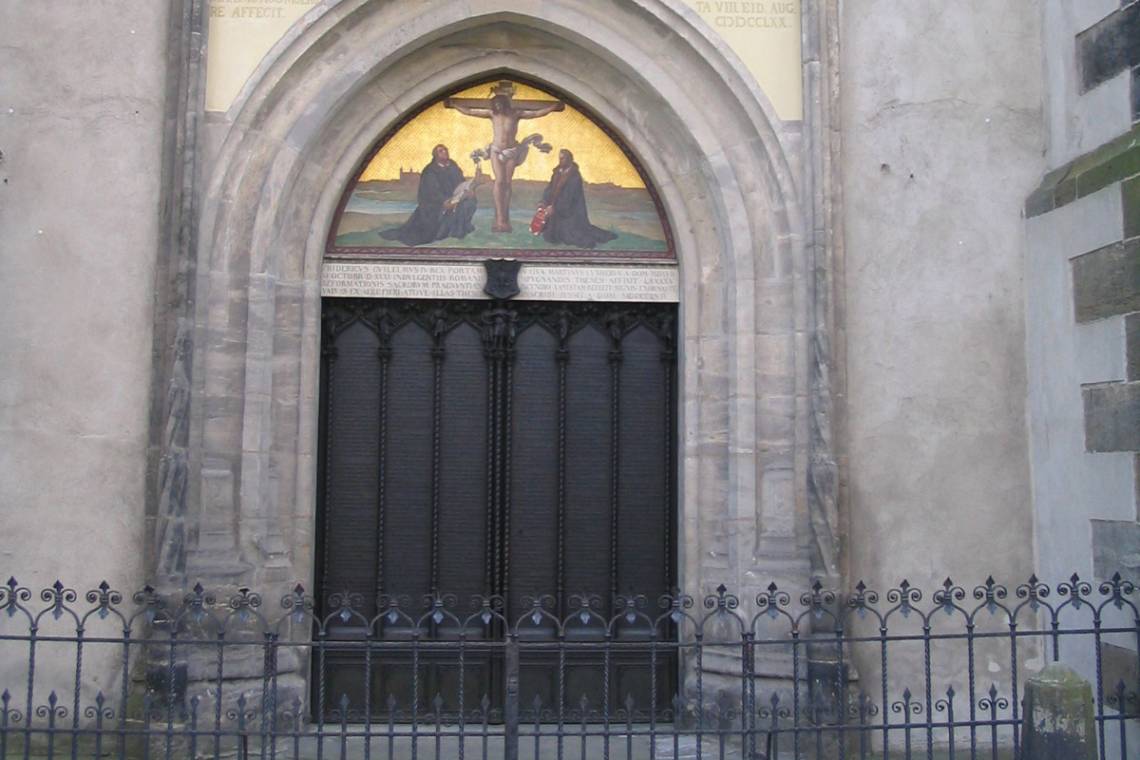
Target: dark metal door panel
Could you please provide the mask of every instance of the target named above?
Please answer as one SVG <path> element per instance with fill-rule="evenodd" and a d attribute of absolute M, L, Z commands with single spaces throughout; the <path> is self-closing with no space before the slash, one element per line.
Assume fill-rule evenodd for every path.
<path fill-rule="evenodd" d="M 363 641 L 368 633 L 387 644 L 382 656 L 333 647 L 323 663 L 325 688 L 382 718 L 392 696 L 404 714 L 430 712 L 437 694 L 446 714 L 458 711 L 462 688 L 464 713 L 475 710 L 484 693 L 500 707 L 504 689 L 502 646 L 477 644 L 502 639 L 502 625 L 477 625 L 469 630 L 461 688 L 454 648 L 437 648 L 459 637 L 453 621 L 428 617 L 421 645 L 412 645 L 409 618 L 341 619 L 333 613 L 347 593 L 355 609 L 376 615 L 394 598 L 404 611 L 425 610 L 424 601 L 435 593 L 450 594 L 449 609 L 474 613 L 473 597 L 502 595 L 506 620 L 516 621 L 538 597 L 553 616 L 564 620 L 585 597 L 602 620 L 617 613 L 623 595 L 644 594 L 645 611 L 654 618 L 656 597 L 670 588 L 674 569 L 674 305 L 329 300 L 324 305 L 319 574 L 330 642 Z M 675 686 L 676 657 L 658 647 L 656 677 L 650 673 L 649 632 L 645 624 L 621 622 L 612 628 L 613 648 L 599 625 L 568 627 L 561 660 L 557 648 L 526 650 L 521 658 L 519 698 L 525 710 L 536 696 L 547 710 L 588 697 L 593 711 L 619 709 L 627 696 L 644 709 L 656 680 L 656 704 L 664 709 Z M 559 644 L 557 626 L 545 619 L 521 633 L 529 642 Z"/>

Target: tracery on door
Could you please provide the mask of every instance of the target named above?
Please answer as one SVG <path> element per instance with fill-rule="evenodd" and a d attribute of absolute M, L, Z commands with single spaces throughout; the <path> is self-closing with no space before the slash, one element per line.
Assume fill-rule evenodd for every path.
<path fill-rule="evenodd" d="M 457 611 L 478 612 L 480 597 L 501 597 L 508 621 L 526 612 L 533 597 L 551 595 L 550 611 L 561 620 L 570 612 L 568 596 L 577 593 L 600 597 L 607 617 L 616 613 L 619 595 L 641 594 L 654 601 L 675 582 L 675 304 L 326 299 L 323 315 L 323 460 L 321 596 L 327 616 L 336 611 L 338 595 L 352 595 L 356 609 L 372 617 L 386 597 L 421 600 L 443 593 L 455 596 Z M 613 678 L 646 702 L 650 679 L 645 657 L 629 653 L 613 662 Z M 523 698 L 531 691 L 550 705 L 557 687 L 553 662 L 523 662 Z M 327 668 L 330 684 L 363 702 L 359 657 L 349 656 Z M 409 677 L 406 661 L 376 667 L 371 704 L 379 705 Z M 497 668 L 490 654 L 469 673 L 468 693 L 499 695 Z M 600 663 L 583 661 L 575 669 L 575 693 L 601 690 Z M 428 663 L 420 693 L 449 695 L 446 668 L 433 671 Z M 674 662 L 662 655 L 658 672 L 659 704 L 668 705 Z M 333 619 L 332 637 L 367 636 L 359 619 Z M 408 637 L 406 621 L 383 623 L 382 637 Z M 449 636 L 447 622 L 426 633 L 430 639 Z M 490 623 L 479 634 L 487 639 L 502 634 Z M 554 637 L 553 624 L 532 634 Z"/>

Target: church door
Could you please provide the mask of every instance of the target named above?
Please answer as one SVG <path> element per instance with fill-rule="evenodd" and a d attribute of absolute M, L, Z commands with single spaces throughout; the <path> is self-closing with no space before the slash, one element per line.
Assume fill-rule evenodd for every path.
<path fill-rule="evenodd" d="M 657 599 L 675 584 L 676 303 L 613 304 L 568 302 L 360 299 L 327 299 L 323 302 L 318 577 L 322 614 L 330 616 L 329 641 L 359 641 L 371 634 L 384 645 L 366 656 L 361 648 L 331 646 L 314 665 L 328 711 L 338 709 L 342 693 L 358 716 L 367 704 L 374 717 L 388 719 L 391 698 L 401 714 L 431 714 L 437 694 L 444 713 L 465 712 L 474 712 L 485 695 L 494 708 L 503 701 L 502 624 L 481 622 L 478 598 L 497 595 L 504 601 L 503 616 L 512 623 L 527 613 L 533 598 L 548 595 L 548 610 L 564 621 L 575 609 L 575 595 L 592 595 L 602 616 L 613 617 L 619 596 L 645 595 L 649 617 L 658 616 Z M 647 649 L 616 648 L 606 678 L 599 649 L 571 654 L 560 677 L 557 649 L 523 648 L 519 699 L 525 711 L 538 699 L 549 710 L 561 699 L 576 707 L 584 694 L 594 710 L 601 710 L 604 684 L 610 683 L 612 710 L 631 695 L 640 710 L 648 710 L 651 678 Z M 431 619 L 414 647 L 409 619 L 379 614 L 392 599 L 414 619 L 428 611 L 425 601 L 440 594 L 459 619 L 474 616 L 466 637 L 462 688 L 454 650 L 459 635 L 451 618 Z M 657 705 L 668 706 L 676 684 L 676 659 L 657 653 Z M 531 639 L 555 641 L 555 627 L 545 623 L 524 630 Z M 617 634 L 627 642 L 648 641 L 648 632 L 627 625 Z M 598 628 L 570 629 L 565 636 L 602 640 Z M 358 615 L 335 615 L 346 600 Z"/>

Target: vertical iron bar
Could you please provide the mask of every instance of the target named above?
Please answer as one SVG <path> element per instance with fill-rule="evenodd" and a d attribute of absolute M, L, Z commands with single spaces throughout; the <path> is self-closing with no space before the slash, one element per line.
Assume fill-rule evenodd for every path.
<path fill-rule="evenodd" d="M 327 633 L 323 624 L 318 633 L 318 700 L 316 736 L 317 752 L 317 760 L 323 760 L 323 746 L 326 696 L 326 651 Z"/>
<path fill-rule="evenodd" d="M 1011 689 L 1012 726 L 1014 749 L 1014 757 L 1019 759 L 1021 754 L 1020 750 L 1019 699 L 1018 676 L 1017 641 L 1016 629 L 1018 624 L 1012 619 L 1010 623 L 1011 641 L 1011 673 L 1010 677 Z"/>
<path fill-rule="evenodd" d="M 603 760 L 609 760 L 610 754 L 611 708 L 611 630 L 607 624 L 604 636 L 603 653 L 603 721 L 604 732 L 603 739 Z"/>
<path fill-rule="evenodd" d="M 461 629 L 459 635 L 458 663 L 459 667 L 458 678 L 458 694 L 457 698 L 458 708 L 458 745 L 457 760 L 464 760 L 465 752 L 465 656 L 467 630 L 465 624 Z"/>
<path fill-rule="evenodd" d="M 0 758 L 7 760 L 7 746 L 10 723 L 10 694 L 6 688 L 0 696 Z"/>
<path fill-rule="evenodd" d="M 73 703 L 71 755 L 72 760 L 76 760 L 77 756 L 79 739 L 79 721 L 82 663 L 82 654 L 84 631 L 83 623 L 79 623 L 76 630 L 76 658 Z"/>
<path fill-rule="evenodd" d="M 276 654 L 274 636 L 273 632 L 267 632 L 265 636 L 265 650 L 263 658 L 262 709 L 262 714 L 260 732 L 260 757 L 265 760 L 269 742 L 270 726 L 275 709 L 275 696 L 272 689 L 275 667 Z"/>
<path fill-rule="evenodd" d="M 388 708 L 387 743 L 387 751 L 388 760 L 395 760 L 394 744 L 395 742 L 395 729 L 396 709 L 397 703 L 394 695 L 389 693 L 387 704 Z"/>
<path fill-rule="evenodd" d="M 222 688 L 223 680 L 224 646 L 224 628 L 217 632 L 216 636 L 217 652 L 215 667 L 216 683 L 214 713 L 213 744 L 213 753 L 215 760 L 220 759 L 221 749 Z"/>
<path fill-rule="evenodd" d="M 411 760 L 416 760 L 418 753 L 418 703 L 420 686 L 419 681 L 419 647 L 421 630 L 417 621 L 412 632 L 412 688 L 411 711 Z"/>
<path fill-rule="evenodd" d="M 684 710 L 684 702 L 679 689 L 673 700 L 674 709 L 673 710 L 672 735 L 672 758 L 679 758 L 679 739 Z"/>
<path fill-rule="evenodd" d="M 777 694 L 773 694 L 771 705 L 771 710 L 768 734 L 766 738 L 767 756 L 766 760 L 774 760 L 778 758 L 779 748 L 779 728 L 778 724 L 779 714 L 778 705 L 779 703 Z M 793 728 L 793 736 L 798 747 L 798 738 L 799 734 L 798 729 Z M 793 756 L 793 760 L 801 760 L 797 749 Z"/>
<path fill-rule="evenodd" d="M 48 760 L 54 759 L 54 746 L 56 733 L 55 728 L 55 723 L 57 712 L 57 697 L 54 690 L 49 695 L 47 715 L 47 754 Z"/>
<path fill-rule="evenodd" d="M 96 701 L 96 709 L 95 716 L 96 720 L 95 731 L 94 756 L 97 760 L 103 757 L 102 748 L 104 712 L 104 700 L 102 690 L 97 694 Z M 4 747 L 0 745 L 0 757 L 6 760 L 7 755 Z M 196 727 L 196 709 L 197 705 L 195 702 L 194 707 L 195 729 Z M 6 728 L 6 714 L 4 728 Z M 6 735 L 2 738 L 6 739 Z"/>
<path fill-rule="evenodd" d="M 127 704 L 129 692 L 129 677 L 130 670 L 129 666 L 130 658 L 131 632 L 129 624 L 124 624 L 123 633 L 123 644 L 122 671 L 120 681 L 120 694 L 118 727 L 119 731 L 117 741 L 119 757 L 125 757 L 126 751 L 126 722 Z"/>
<path fill-rule="evenodd" d="M 151 744 L 151 714 L 153 702 L 148 692 L 144 695 L 143 704 L 143 725 L 141 738 L 141 742 L 143 750 L 143 760 L 149 760 Z"/>
<path fill-rule="evenodd" d="M 580 703 L 581 711 L 580 736 L 581 737 L 580 752 L 580 760 L 587 760 L 587 741 L 588 703 L 586 695 L 583 693 Z M 676 757 L 676 751 L 673 756 Z"/>
<path fill-rule="evenodd" d="M 1118 722 L 1119 736 L 1119 740 L 1121 748 L 1121 758 L 1128 758 L 1127 745 L 1127 736 L 1126 723 L 1128 719 L 1128 714 L 1126 688 L 1123 680 L 1120 680 L 1116 688 L 1117 703 L 1119 710 Z"/>
<path fill-rule="evenodd" d="M 504 760 L 519 760 L 519 648 L 517 636 L 517 631 L 512 630 L 507 633 L 507 640 L 505 646 L 505 682 L 504 725 Z"/>
<path fill-rule="evenodd" d="M 928 618 L 923 626 L 924 666 L 924 676 L 927 746 L 927 760 L 933 760 L 933 745 L 934 739 L 933 718 L 932 681 L 931 636 L 931 628 Z"/>
<path fill-rule="evenodd" d="M 626 706 L 626 760 L 633 760 L 633 716 L 634 704 L 631 692 L 627 693 Z"/>
<path fill-rule="evenodd" d="M 433 701 L 435 723 L 434 730 L 435 734 L 434 739 L 434 760 L 441 760 L 442 730 L 442 697 L 438 690 L 436 696 Z"/>
<path fill-rule="evenodd" d="M 869 698 L 865 692 L 861 692 L 858 701 L 858 714 L 860 725 L 859 737 L 860 755 L 860 760 L 866 760 L 869 747 L 869 730 L 867 721 L 869 702 Z"/>
<path fill-rule="evenodd" d="M 904 709 L 903 713 L 904 727 L 904 754 L 905 760 L 911 760 L 912 756 L 911 747 L 912 749 L 911 734 L 911 702 L 909 690 L 904 692 Z"/>
<path fill-rule="evenodd" d="M 752 661 L 754 651 L 751 630 L 742 633 L 742 680 L 741 697 L 742 701 L 741 714 L 741 740 L 742 751 L 747 751 L 750 758 L 755 754 L 755 745 L 752 718 L 754 703 L 754 667 Z"/>
<path fill-rule="evenodd" d="M 697 760 L 701 760 L 702 755 L 704 713 L 703 690 L 703 630 L 698 630 L 695 634 L 695 639 L 694 643 L 695 653 L 697 686 L 696 691 L 696 713 L 697 717 L 696 730 L 696 744 Z"/>
<path fill-rule="evenodd" d="M 989 703 L 991 731 L 991 758 L 998 759 L 998 737 L 997 714 L 998 699 L 996 697 L 996 687 L 991 687 L 990 698 Z M 1021 754 L 1015 753 L 1014 757 L 1019 758 Z"/>
<path fill-rule="evenodd" d="M 375 643 L 373 627 L 370 620 L 364 638 L 365 658 L 363 684 L 364 690 L 363 698 L 364 706 L 364 747 L 363 751 L 365 760 L 370 760 L 371 752 L 372 716 L 371 693 L 371 683 L 373 666 L 372 661 L 372 654 Z"/>
<path fill-rule="evenodd" d="M 955 731 L 954 708 L 953 702 L 954 694 L 953 688 L 948 688 L 947 697 L 948 731 L 948 743 L 949 755 L 948 760 L 955 760 Z"/>
<path fill-rule="evenodd" d="M 301 700 L 295 696 L 293 704 L 292 747 L 293 751 L 292 756 L 294 760 L 299 760 L 300 756 L 300 750 L 301 713 L 302 705 Z"/>
<path fill-rule="evenodd" d="M 278 729 L 278 712 L 279 684 L 277 662 L 277 634 L 274 632 L 274 648 L 271 690 L 273 703 L 270 718 L 270 751 L 269 756 L 272 760 L 276 760 L 277 754 L 276 748 Z"/>
<path fill-rule="evenodd" d="M 340 703 L 340 734 L 339 736 L 340 760 L 346 760 L 347 756 L 347 735 L 348 729 L 347 724 L 349 708 L 349 703 L 347 693 L 342 692 Z"/>
<path fill-rule="evenodd" d="M 533 702 L 533 711 L 534 715 L 533 730 L 533 737 L 534 747 L 533 758 L 541 758 L 541 697 L 536 693 Z"/>
<path fill-rule="evenodd" d="M 25 728 L 25 741 L 23 753 L 24 760 L 29 760 L 32 733 L 31 726 L 35 708 L 33 703 L 34 695 L 35 660 L 38 625 L 34 620 L 29 627 L 29 663 L 26 693 Z"/>
<path fill-rule="evenodd" d="M 490 702 L 488 697 L 485 694 L 481 703 L 481 736 L 482 760 L 489 760 L 489 722 Z M 390 753 L 389 760 L 394 760 Z"/>
<path fill-rule="evenodd" d="M 717 714 L 717 724 L 716 728 L 718 747 L 718 760 L 725 760 L 726 742 L 726 735 L 728 727 L 728 723 L 718 707 Z"/>
<path fill-rule="evenodd" d="M 558 645 L 558 681 L 556 750 L 557 760 L 562 760 L 564 752 L 564 736 L 565 684 L 566 654 L 565 650 L 566 646 L 565 635 L 561 625 L 559 625 L 557 633 Z"/>
<path fill-rule="evenodd" d="M 167 715 L 164 744 L 165 748 L 165 759 L 170 759 L 173 744 L 174 728 L 175 682 L 175 668 L 177 633 L 177 622 L 172 618 L 169 622 L 170 627 L 170 641 L 167 677 Z"/>
<path fill-rule="evenodd" d="M 800 640 L 800 633 L 797 625 L 793 624 L 793 629 L 791 633 L 793 674 L 792 684 L 793 692 L 792 708 L 793 720 L 793 757 L 797 759 L 800 757 L 801 744 L 800 723 L 801 725 L 799 664 L 800 656 L 799 648 Z"/>
<path fill-rule="evenodd" d="M 976 760 L 976 735 L 977 731 L 976 720 L 976 685 L 974 639 L 975 624 L 972 615 L 967 621 L 967 649 L 968 661 L 967 665 L 968 687 L 969 717 L 970 755 L 971 760 Z"/>
<path fill-rule="evenodd" d="M 1095 695 L 1097 714 L 1097 727 L 1101 760 L 1105 760 L 1106 754 L 1105 736 L 1103 667 L 1101 645 L 1101 628 L 1102 624 L 1100 612 L 1094 608 L 1093 612 L 1095 676 Z M 1126 707 L 1122 702 L 1120 706 L 1122 715 Z"/>
<path fill-rule="evenodd" d="M 844 632 L 841 619 L 836 617 L 835 622 L 836 628 L 835 632 L 836 644 L 838 652 L 836 676 L 836 692 L 838 699 L 837 709 L 839 713 L 837 735 L 839 754 L 839 760 L 846 760 L 846 740 L 847 736 L 846 729 L 848 701 L 844 647 Z"/>
<path fill-rule="evenodd" d="M 882 715 L 882 733 L 883 745 L 882 749 L 884 758 L 889 758 L 890 753 L 889 730 L 890 732 L 888 676 L 887 635 L 888 630 L 885 621 L 880 623 L 879 636 L 880 647 L 881 689 L 881 700 L 880 707 Z"/>
<path fill-rule="evenodd" d="M 1137 646 L 1137 651 L 1140 652 L 1140 612 L 1134 614 L 1134 620 L 1136 632 Z M 1136 698 L 1137 702 L 1137 717 L 1140 717 L 1140 668 L 1137 671 Z"/>
<path fill-rule="evenodd" d="M 197 758 L 197 728 L 199 700 L 197 695 L 190 700 L 190 708 L 191 712 L 189 726 L 189 758 Z M 97 759 L 101 757 L 99 751 L 97 742 L 95 758 Z M 264 755 L 264 744 L 262 751 Z"/>
<path fill-rule="evenodd" d="M 823 729 L 820 718 L 823 698 L 818 692 L 813 696 L 808 695 L 812 702 L 812 708 L 813 722 L 812 730 L 815 741 L 815 754 L 816 758 L 822 757 L 823 747 Z"/>
<path fill-rule="evenodd" d="M 649 726 L 649 760 L 656 760 L 656 742 L 658 702 L 657 647 L 658 628 L 655 622 L 651 624 L 650 639 L 650 703 Z"/>

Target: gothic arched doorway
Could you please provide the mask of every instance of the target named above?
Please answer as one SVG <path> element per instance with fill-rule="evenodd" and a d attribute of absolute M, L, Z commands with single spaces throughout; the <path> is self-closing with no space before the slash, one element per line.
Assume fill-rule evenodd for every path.
<path fill-rule="evenodd" d="M 531 84 L 501 81 L 474 85 L 424 105 L 380 141 L 345 194 L 330 236 L 322 280 L 322 350 L 318 511 L 318 595 L 333 641 L 375 636 L 394 642 L 412 640 L 413 620 L 440 599 L 460 621 L 476 614 L 485 599 L 495 599 L 503 619 L 517 620 L 539 600 L 551 617 L 529 631 L 533 637 L 604 637 L 604 628 L 558 629 L 585 595 L 605 619 L 617 614 L 623 597 L 642 596 L 652 605 L 675 584 L 677 572 L 676 402 L 677 284 L 672 239 L 653 190 L 629 152 L 581 109 Z M 460 687 L 454 667 L 437 667 L 429 651 L 396 650 L 361 679 L 362 656 L 349 648 L 330 655 L 313 682 L 380 710 L 390 697 L 425 710 L 438 693 L 444 712 L 455 712 L 460 689 L 471 706 L 485 693 L 495 704 L 503 694 L 501 650 L 477 644 L 502 638 L 503 626 L 489 619 L 464 629 L 471 646 Z M 554 653 L 520 664 L 521 701 L 587 697 L 600 706 L 605 684 L 643 704 L 667 705 L 676 687 L 675 656 L 648 658 L 647 649 L 634 646 L 605 661 L 585 654 L 561 669 Z M 456 624 L 441 616 L 415 636 L 436 645 L 458 638 Z M 649 638 L 630 623 L 620 629 L 627 643 Z M 381 614 L 393 602 L 412 617 Z M 348 600 L 354 612 L 340 619 L 333 613 Z"/>

